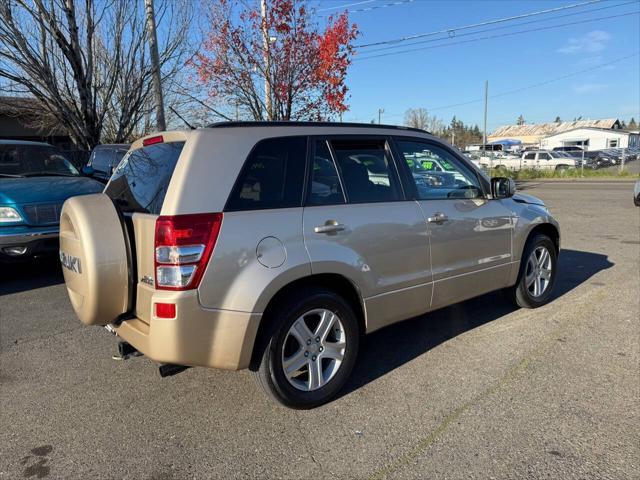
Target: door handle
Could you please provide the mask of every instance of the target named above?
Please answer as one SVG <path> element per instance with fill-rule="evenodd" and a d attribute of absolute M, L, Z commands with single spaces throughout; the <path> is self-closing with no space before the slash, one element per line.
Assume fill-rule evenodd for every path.
<path fill-rule="evenodd" d="M 445 214 L 438 212 L 431 217 L 428 217 L 427 220 L 428 223 L 435 223 L 439 224 L 444 222 L 448 220 L 448 218 Z"/>
<path fill-rule="evenodd" d="M 328 234 L 335 233 L 342 231 L 346 229 L 345 225 L 341 224 L 334 220 L 327 220 L 324 225 L 314 227 L 314 233 Z"/>

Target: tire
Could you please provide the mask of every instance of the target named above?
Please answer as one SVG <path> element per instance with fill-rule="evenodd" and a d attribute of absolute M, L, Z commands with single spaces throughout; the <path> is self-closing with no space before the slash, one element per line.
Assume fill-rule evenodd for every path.
<path fill-rule="evenodd" d="M 266 320 L 271 327 L 265 331 L 258 367 L 253 373 L 257 381 L 271 399 L 290 408 L 301 409 L 314 408 L 327 402 L 335 396 L 345 384 L 353 369 L 357 357 L 361 332 L 357 318 L 349 303 L 333 291 L 318 287 L 305 288 L 296 294 L 289 296 L 277 305 Z M 283 364 L 287 361 L 294 365 L 304 362 L 298 370 L 293 370 L 289 376 L 285 373 Z M 327 340 L 315 341 L 323 335 L 319 331 L 321 326 L 331 327 L 325 336 Z M 299 323 L 301 319 L 308 329 L 305 335 L 300 334 L 305 331 Z M 312 371 L 323 373 L 311 375 L 313 366 L 320 368 Z M 340 350 L 343 354 L 341 362 L 337 364 Z M 306 342 L 296 340 L 307 336 Z M 330 314 L 334 315 L 337 321 L 331 319 Z M 328 355 L 330 350 L 335 356 Z M 321 317 L 325 311 L 327 317 Z M 340 347 L 342 340 L 345 347 Z"/>
<path fill-rule="evenodd" d="M 563 165 L 563 164 L 561 165 L 557 165 L 555 169 L 557 171 L 564 171 L 569 169 L 569 166 L 567 165 Z"/>
<path fill-rule="evenodd" d="M 111 199 L 103 193 L 72 197 L 66 200 L 61 211 L 59 240 L 60 244 L 60 258 L 67 291 L 74 310 L 81 321 L 86 325 L 105 325 L 113 322 L 129 310 L 131 284 L 129 256 L 121 219 Z"/>
<path fill-rule="evenodd" d="M 555 244 L 547 235 L 537 234 L 529 238 L 525 246 L 521 260 L 520 269 L 517 282 L 514 286 L 506 290 L 507 295 L 512 302 L 519 307 L 524 308 L 537 308 L 544 305 L 550 301 L 557 274 L 557 254 Z M 547 260 L 551 263 L 544 263 L 551 266 L 549 276 L 542 287 L 542 293 L 535 295 L 536 288 L 541 288 L 543 278 L 538 286 L 531 282 L 532 274 L 535 278 L 535 271 L 531 270 L 533 266 L 531 262 L 533 261 L 532 255 L 536 252 L 536 259 L 542 250 L 546 250 L 549 256 Z M 548 268 L 542 268 L 542 276 L 544 276 L 544 270 L 548 270 Z"/>

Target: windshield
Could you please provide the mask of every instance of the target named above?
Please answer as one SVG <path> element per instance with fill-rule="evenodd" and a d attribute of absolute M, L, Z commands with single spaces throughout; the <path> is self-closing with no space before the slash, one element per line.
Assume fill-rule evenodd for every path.
<path fill-rule="evenodd" d="M 63 154 L 57 149 L 51 146 L 43 145 L 28 145 L 0 145 L 0 176 L 11 177 L 50 176 L 78 176 L 79 172 Z"/>

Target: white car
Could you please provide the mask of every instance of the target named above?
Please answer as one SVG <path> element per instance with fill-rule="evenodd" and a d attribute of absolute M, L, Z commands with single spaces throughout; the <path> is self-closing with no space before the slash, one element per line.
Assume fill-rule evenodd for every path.
<path fill-rule="evenodd" d="M 536 151 L 530 151 L 523 153 L 520 165 L 517 169 L 529 169 L 552 170 L 562 170 L 570 168 L 575 168 L 576 164 L 575 158 L 573 158 L 562 152 L 552 151 L 538 150 Z"/>

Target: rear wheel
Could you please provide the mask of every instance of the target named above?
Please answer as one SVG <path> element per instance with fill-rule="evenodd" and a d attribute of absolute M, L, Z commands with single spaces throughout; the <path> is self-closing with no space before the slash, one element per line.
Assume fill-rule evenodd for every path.
<path fill-rule="evenodd" d="M 523 308 L 537 308 L 549 302 L 555 282 L 557 271 L 557 256 L 555 245 L 551 239 L 545 235 L 537 234 L 529 239 L 523 253 L 518 280 L 516 285 L 507 290 L 507 294 L 516 305 Z"/>
<path fill-rule="evenodd" d="M 257 380 L 271 398 L 288 407 L 302 409 L 315 407 L 327 402 L 343 387 L 353 369 L 358 352 L 360 332 L 358 322 L 351 306 L 341 297 L 332 291 L 322 288 L 304 290 L 282 302 L 272 312 L 272 318 L 267 318 L 272 327 L 268 333 L 258 368 L 254 373 Z"/>

